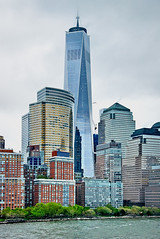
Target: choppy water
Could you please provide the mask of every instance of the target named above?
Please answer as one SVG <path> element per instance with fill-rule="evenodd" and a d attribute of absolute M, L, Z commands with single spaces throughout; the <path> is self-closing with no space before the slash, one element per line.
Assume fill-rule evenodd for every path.
<path fill-rule="evenodd" d="M 40 222 L 8 224 L 0 224 L 0 238 L 18 239 L 20 238 L 25 239 L 42 239 L 44 238 L 49 239 L 53 238 L 54 239 L 87 239 L 91 238 L 92 239 L 149 239 L 160 239 L 160 219 L 157 218 L 153 219 L 114 219 L 100 220 L 74 221 Z"/>

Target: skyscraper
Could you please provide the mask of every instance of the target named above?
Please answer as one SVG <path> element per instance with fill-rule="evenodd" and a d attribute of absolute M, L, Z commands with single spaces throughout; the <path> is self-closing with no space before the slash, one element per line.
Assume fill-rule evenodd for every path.
<path fill-rule="evenodd" d="M 100 117 L 100 122 L 98 125 L 99 140 L 99 144 L 108 143 L 112 140 L 117 141 L 115 142 L 121 143 L 122 153 L 122 158 L 126 157 L 125 156 L 125 148 L 130 137 L 133 132 L 134 132 L 135 128 L 135 121 L 133 120 L 133 116 L 131 110 L 126 107 L 118 103 L 113 104 L 113 105 L 106 109 L 104 109 Z"/>
<path fill-rule="evenodd" d="M 127 144 L 126 157 L 123 161 L 122 178 L 124 189 L 124 203 L 128 205 L 129 204 L 135 205 L 136 204 L 141 205 L 145 205 L 145 189 L 149 184 L 149 177 L 154 177 L 154 181 L 156 178 L 156 171 L 154 176 L 154 173 L 152 170 L 156 167 L 160 166 L 160 121 L 152 126 L 152 128 L 144 128 L 136 130 L 132 135 L 132 137 Z M 158 198 L 156 193 L 147 199 L 147 205 L 149 205 L 150 201 L 154 199 L 154 200 Z"/>
<path fill-rule="evenodd" d="M 29 113 L 28 113 L 22 116 L 22 137 L 21 148 L 24 160 L 24 163 L 27 163 L 27 148 L 29 144 Z"/>
<path fill-rule="evenodd" d="M 49 87 L 45 87 L 37 93 L 37 102 L 29 105 L 29 111 L 30 116 L 29 125 L 29 141 L 30 145 L 40 145 L 40 151 L 44 151 L 44 161 L 49 167 L 49 159 L 52 155 L 52 150 L 58 150 L 70 153 L 70 157 L 73 157 L 73 115 L 74 99 L 72 95 L 68 92 L 64 90 Z"/>
<path fill-rule="evenodd" d="M 91 128 L 92 114 L 92 103 L 91 84 L 91 80 L 90 57 L 90 41 L 89 37 L 85 28 L 79 26 L 79 17 L 77 17 L 77 23 L 76 27 L 71 27 L 67 33 L 66 31 L 66 41 L 65 64 L 65 72 L 64 89 L 72 93 L 75 99 L 74 116 L 74 127 L 77 127 L 80 132 L 82 139 L 82 167 L 84 171 L 84 176 L 90 177 L 94 176 L 93 150 L 92 127 Z"/>

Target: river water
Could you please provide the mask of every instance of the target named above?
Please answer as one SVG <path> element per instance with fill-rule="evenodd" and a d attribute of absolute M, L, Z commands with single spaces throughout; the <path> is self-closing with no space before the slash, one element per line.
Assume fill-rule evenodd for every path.
<path fill-rule="evenodd" d="M 25 239 L 52 239 L 50 238 L 57 239 L 91 239 L 113 239 L 111 238 L 118 239 L 160 239 L 160 218 L 153 218 L 141 219 L 117 219 L 95 220 L 89 220 L 67 221 L 38 222 L 7 224 L 0 224 L 0 238 L 5 239 L 5 238 L 10 239 L 20 239 L 18 238 Z"/>

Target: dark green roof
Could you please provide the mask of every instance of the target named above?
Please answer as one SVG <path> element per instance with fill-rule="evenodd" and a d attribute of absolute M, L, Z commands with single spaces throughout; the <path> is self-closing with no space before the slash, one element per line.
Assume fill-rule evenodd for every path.
<path fill-rule="evenodd" d="M 152 127 L 153 128 L 158 128 L 156 129 L 160 128 L 160 122 L 155 123 Z"/>
<path fill-rule="evenodd" d="M 135 130 L 131 136 L 132 137 L 134 137 L 144 135 L 153 135 L 160 136 L 160 131 L 159 133 L 158 129 L 154 128 L 140 128 L 142 129 Z"/>
<path fill-rule="evenodd" d="M 129 111 L 131 110 L 126 107 L 118 103 L 116 103 L 114 104 L 108 108 L 103 111 L 103 113 L 113 110 L 122 111 Z"/>

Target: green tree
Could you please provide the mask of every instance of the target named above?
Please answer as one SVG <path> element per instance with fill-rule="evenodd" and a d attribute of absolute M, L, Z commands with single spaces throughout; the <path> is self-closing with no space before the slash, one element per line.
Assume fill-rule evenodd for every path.
<path fill-rule="evenodd" d="M 1 211 L 3 212 L 1 213 L 2 217 L 6 219 L 6 218 L 10 218 L 11 216 L 12 209 L 11 211 L 10 207 L 7 207 Z"/>
<path fill-rule="evenodd" d="M 92 217 L 96 216 L 96 214 L 94 210 L 93 209 L 89 209 L 84 211 L 83 210 L 83 215 L 87 217 Z"/>
<path fill-rule="evenodd" d="M 52 202 L 50 202 L 46 204 L 45 207 L 45 215 L 48 217 L 54 217 L 60 215 L 62 210 L 60 209 L 62 209 L 62 205 L 58 203 Z"/>
<path fill-rule="evenodd" d="M 96 214 L 99 215 L 103 216 L 112 215 L 112 210 L 110 208 L 106 207 L 99 207 L 95 209 Z"/>
<path fill-rule="evenodd" d="M 46 216 L 45 209 L 45 204 L 41 203 L 36 204 L 34 207 L 31 208 L 31 216 L 34 218 L 44 218 Z"/>

